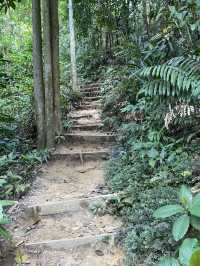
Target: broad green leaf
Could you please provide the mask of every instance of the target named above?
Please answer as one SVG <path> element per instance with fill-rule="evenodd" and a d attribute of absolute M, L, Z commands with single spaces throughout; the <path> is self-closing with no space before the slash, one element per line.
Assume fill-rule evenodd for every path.
<path fill-rule="evenodd" d="M 193 199 L 190 209 L 190 213 L 195 216 L 200 217 L 200 193 L 196 195 Z"/>
<path fill-rule="evenodd" d="M 162 259 L 161 260 L 158 264 L 155 265 L 158 266 L 180 266 L 179 262 L 175 259 L 173 258 L 164 258 Z"/>
<path fill-rule="evenodd" d="M 184 211 L 183 207 L 181 205 L 175 204 L 173 205 L 167 205 L 162 207 L 158 209 L 154 212 L 153 216 L 158 219 L 159 218 L 166 218 L 179 213 L 183 213 Z"/>
<path fill-rule="evenodd" d="M 185 214 L 180 217 L 174 222 L 172 231 L 174 239 L 177 241 L 178 241 L 184 237 L 188 230 L 190 224 L 190 220 L 189 216 Z"/>
<path fill-rule="evenodd" d="M 200 218 L 195 216 L 191 216 L 190 222 L 193 228 L 195 228 L 195 229 L 200 231 Z"/>
<path fill-rule="evenodd" d="M 179 259 L 181 263 L 183 266 L 187 266 L 194 250 L 195 249 L 198 247 L 198 241 L 199 240 L 195 239 L 188 238 L 184 240 L 179 250 Z"/>
<path fill-rule="evenodd" d="M 182 185 L 180 190 L 179 197 L 180 201 L 184 206 L 189 208 L 189 207 L 192 203 L 192 201 L 193 197 L 191 192 L 189 188 L 187 186 L 183 185 Z"/>
<path fill-rule="evenodd" d="M 199 249 L 195 251 L 194 251 L 191 257 L 189 262 L 189 266 L 200 266 L 200 249 Z"/>

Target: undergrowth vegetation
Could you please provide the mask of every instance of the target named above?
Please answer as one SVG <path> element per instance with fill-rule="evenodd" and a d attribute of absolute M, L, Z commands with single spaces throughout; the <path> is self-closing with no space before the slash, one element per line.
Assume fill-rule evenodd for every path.
<path fill-rule="evenodd" d="M 125 250 L 124 265 L 155 265 L 162 257 L 175 256 L 180 241 L 172 239 L 171 224 L 175 218 L 168 218 L 164 221 L 155 220 L 153 213 L 158 207 L 168 204 L 177 204 L 177 194 L 181 185 L 185 184 L 194 190 L 199 189 L 199 173 L 198 164 L 199 160 L 198 115 L 198 81 L 190 79 L 179 67 L 170 69 L 165 68 L 165 64 L 159 67 L 135 68 L 128 77 L 124 74 L 124 69 L 108 69 L 115 77 L 108 77 L 102 87 L 102 92 L 104 96 L 104 118 L 105 126 L 109 126 L 119 134 L 119 147 L 114 150 L 112 156 L 106 167 L 106 177 L 107 183 L 111 190 L 119 195 L 108 203 L 108 211 L 122 217 L 125 227 L 121 240 Z M 162 81 L 163 71 L 167 71 L 168 93 Z M 160 265 L 171 265 L 169 260 L 161 260 Z M 192 61 L 180 59 L 186 64 Z M 141 76 L 147 77 L 151 80 L 140 79 Z M 197 93 L 192 93 L 193 87 Z"/>
<path fill-rule="evenodd" d="M 124 98 L 120 90 L 122 82 L 118 80 L 118 84 L 114 84 L 110 92 L 114 97 L 110 97 L 113 101 L 112 103 L 108 102 L 106 97 L 104 104 L 105 114 L 110 113 L 109 119 L 109 124 L 119 133 L 119 147 L 113 151 L 112 158 L 106 166 L 106 177 L 107 183 L 111 190 L 119 194 L 117 198 L 110 201 L 108 205 L 110 212 L 121 216 L 124 221 L 125 229 L 121 240 L 125 249 L 125 265 L 152 265 L 160 260 L 161 256 L 167 256 L 175 254 L 179 243 L 173 240 L 171 232 L 171 224 L 173 217 L 161 222 L 154 219 L 153 214 L 158 207 L 164 205 L 177 203 L 177 192 L 182 184 L 186 184 L 194 189 L 198 189 L 199 185 L 199 172 L 198 165 L 199 159 L 198 148 L 199 142 L 198 138 L 194 138 L 192 124 L 183 123 L 178 127 L 173 124 L 171 130 L 165 127 L 165 117 L 169 111 L 168 106 L 168 101 L 156 99 L 152 100 L 150 96 L 139 92 L 139 97 L 132 100 L 126 93 Z M 190 118 L 188 113 L 183 113 L 182 116 Z M 128 79 L 127 88 L 130 87 Z M 141 92 L 143 89 L 143 84 L 141 84 Z M 111 105 L 114 108 L 106 108 Z M 138 84 L 135 90 L 138 91 Z M 108 122 L 105 118 L 106 126 Z M 124 91 L 127 91 L 125 86 Z"/>
<path fill-rule="evenodd" d="M 101 82 L 103 112 L 102 117 L 106 130 L 118 133 L 118 147 L 113 150 L 111 159 L 106 166 L 106 180 L 110 190 L 118 195 L 108 202 L 107 211 L 122 218 L 124 225 L 120 240 L 125 252 L 124 265 L 129 266 L 173 265 L 198 266 L 199 254 L 199 215 L 200 205 L 199 201 L 200 175 L 199 165 L 200 157 L 199 120 L 200 78 L 200 45 L 199 41 L 200 31 L 200 0 L 177 0 L 99 1 L 88 0 L 82 1 L 74 0 L 74 15 L 77 44 L 77 69 L 80 83 Z M 35 151 L 36 124 L 33 101 L 32 50 L 30 13 L 31 9 L 30 1 L 7 1 L 1 0 L 0 7 L 7 9 L 8 3 L 13 7 L 20 2 L 18 9 L 5 15 L 3 11 L 0 15 L 0 173 L 0 199 L 15 199 L 21 197 L 28 189 L 31 177 L 35 174 L 35 166 L 48 159 L 48 151 Z M 66 1 L 60 1 L 60 59 L 61 81 L 61 105 L 63 117 L 65 117 L 71 107 L 76 107 L 81 99 L 81 93 L 72 91 L 70 79 L 69 39 L 67 29 Z M 185 207 L 180 221 L 176 211 L 171 211 L 171 215 L 159 215 L 154 211 L 165 206 L 177 206 L 181 198 L 177 196 L 181 187 L 183 195 L 181 204 Z M 4 211 L 0 204 L 0 215 L 5 223 L 10 221 L 4 218 Z M 64 119 L 63 124 L 64 129 L 70 128 L 71 122 Z M 184 205 L 188 198 L 191 205 Z M 193 199 L 196 205 L 194 212 Z M 188 255 L 183 258 L 185 251 Z"/>
<path fill-rule="evenodd" d="M 30 14 L 30 3 L 25 7 L 21 6 L 16 12 L 10 10 L 9 14 L 5 14 L 3 10 L 0 16 L 0 21 L 1 25 L 0 34 L 0 237 L 10 239 L 11 236 L 3 226 L 12 222 L 5 214 L 5 209 L 11 205 L 16 203 L 9 200 L 18 200 L 28 191 L 31 185 L 32 179 L 37 174 L 37 168 L 42 162 L 47 160 L 49 155 L 47 151 L 36 151 L 36 129 L 33 100 L 32 54 L 31 25 Z"/>
<path fill-rule="evenodd" d="M 125 253 L 124 264 L 128 266 L 151 265 L 167 266 L 172 265 L 196 265 L 194 257 L 199 258 L 199 232 L 193 230 L 187 218 L 188 209 L 177 223 L 178 215 L 168 217 L 164 220 L 155 219 L 154 214 L 155 210 L 166 205 L 177 205 L 179 201 L 178 193 L 182 185 L 187 186 L 188 195 L 192 191 L 194 195 L 199 191 L 200 182 L 199 171 L 199 75 L 199 43 L 198 39 L 199 31 L 199 1 L 153 1 L 137 1 L 131 14 L 131 18 L 136 22 L 130 29 L 126 41 L 122 38 L 119 43 L 112 46 L 112 55 L 108 61 L 103 51 L 99 57 L 100 49 L 96 56 L 95 63 L 98 67 L 98 73 L 103 81 L 102 88 L 103 120 L 106 129 L 118 132 L 118 147 L 113 150 L 111 159 L 106 166 L 106 179 L 110 190 L 118 195 L 108 202 L 107 211 L 123 218 L 124 224 L 121 240 Z M 183 240 L 172 237 L 180 232 L 184 235 Z M 172 232 L 172 226 L 173 222 L 180 224 Z M 85 72 L 94 66 L 92 62 Z M 181 254 L 188 253 L 184 260 Z M 198 200 L 196 205 L 200 208 Z"/>

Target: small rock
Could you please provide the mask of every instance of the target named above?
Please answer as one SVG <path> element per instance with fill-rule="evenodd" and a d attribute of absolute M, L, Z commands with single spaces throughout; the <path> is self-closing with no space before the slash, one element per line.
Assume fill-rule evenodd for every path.
<path fill-rule="evenodd" d="M 95 254 L 98 256 L 104 256 L 104 255 L 103 251 L 99 250 L 95 250 Z"/>

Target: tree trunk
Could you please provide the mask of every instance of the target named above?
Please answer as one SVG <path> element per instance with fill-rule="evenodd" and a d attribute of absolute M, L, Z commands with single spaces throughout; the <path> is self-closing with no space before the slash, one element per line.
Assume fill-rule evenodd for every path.
<path fill-rule="evenodd" d="M 145 0 L 142 1 L 143 9 L 143 17 L 145 29 L 148 37 L 150 36 L 149 26 L 148 17 L 147 5 L 147 1 Z"/>
<path fill-rule="evenodd" d="M 74 27 L 73 10 L 73 4 L 72 0 L 69 0 L 69 6 L 68 4 L 69 12 L 69 23 L 70 41 L 70 52 L 71 60 L 72 82 L 72 86 L 74 91 L 77 90 L 78 86 L 77 74 L 76 59 L 76 53 L 75 32 Z"/>
<path fill-rule="evenodd" d="M 54 148 L 55 144 L 55 136 L 54 115 L 54 96 L 53 81 L 53 77 L 52 72 L 53 74 L 52 63 L 52 55 L 51 34 L 51 23 L 50 4 L 50 0 L 43 0 L 43 6 L 42 4 L 43 10 L 43 28 L 44 50 L 44 72 L 45 94 L 45 105 L 46 127 L 46 144 L 47 148 Z"/>
<path fill-rule="evenodd" d="M 45 144 L 46 140 L 45 136 L 46 132 L 45 127 L 45 107 L 44 92 L 43 73 L 43 69 L 42 48 L 42 41 L 41 20 L 41 11 L 40 0 L 32 0 L 32 16 L 33 38 L 33 58 L 34 80 L 34 94 L 35 98 L 36 118 L 37 126 L 38 142 L 37 144 L 39 149 L 41 149 L 45 148 Z"/>
<path fill-rule="evenodd" d="M 57 135 L 61 135 L 62 131 L 61 117 L 60 102 L 60 86 L 59 82 L 60 78 L 59 61 L 59 28 L 58 7 L 58 0 L 50 0 L 50 4 L 51 4 L 50 8 L 51 14 L 51 38 L 52 58 L 52 63 L 53 79 L 54 99 L 54 121 L 55 131 Z"/>

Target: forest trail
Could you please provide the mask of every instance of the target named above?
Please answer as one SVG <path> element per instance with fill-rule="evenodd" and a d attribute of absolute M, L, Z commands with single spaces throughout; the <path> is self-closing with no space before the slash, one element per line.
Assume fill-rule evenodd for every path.
<path fill-rule="evenodd" d="M 114 141 L 114 135 L 102 131 L 101 114 L 101 101 L 99 84 L 92 84 L 80 87 L 84 98 L 81 105 L 70 113 L 70 118 L 73 122 L 72 128 L 65 134 L 66 142 L 59 145 L 53 155 L 53 160 L 43 165 L 40 173 L 36 179 L 29 194 L 23 200 L 17 213 L 14 231 L 16 243 L 21 246 L 27 256 L 27 262 L 32 266 L 79 266 L 120 266 L 121 262 L 122 254 L 121 250 L 114 245 L 114 238 L 121 225 L 120 221 L 109 215 L 100 216 L 94 215 L 91 211 L 91 206 L 99 206 L 105 202 L 111 196 L 108 191 L 104 183 L 103 165 L 109 154 Z"/>

